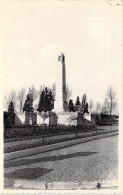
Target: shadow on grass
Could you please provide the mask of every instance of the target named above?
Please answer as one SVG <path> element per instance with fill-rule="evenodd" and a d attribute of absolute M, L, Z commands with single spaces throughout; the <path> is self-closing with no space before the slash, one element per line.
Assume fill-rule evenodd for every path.
<path fill-rule="evenodd" d="M 52 171 L 53 171 L 53 169 L 37 168 L 23 168 L 25 169 L 20 169 L 12 172 L 6 173 L 4 173 L 4 177 L 14 179 L 29 179 L 29 180 L 38 178 L 45 175 L 46 174 Z"/>
<path fill-rule="evenodd" d="M 35 163 L 44 162 L 55 161 L 67 159 L 78 157 L 84 156 L 88 156 L 98 153 L 96 152 L 91 152 L 88 151 L 84 152 L 79 152 L 70 154 L 66 154 L 57 156 L 51 156 L 39 158 L 29 159 L 30 158 L 26 159 L 22 158 L 24 159 L 22 159 L 10 161 L 5 162 L 4 164 L 4 168 L 15 167 L 26 165 L 29 165 Z"/>

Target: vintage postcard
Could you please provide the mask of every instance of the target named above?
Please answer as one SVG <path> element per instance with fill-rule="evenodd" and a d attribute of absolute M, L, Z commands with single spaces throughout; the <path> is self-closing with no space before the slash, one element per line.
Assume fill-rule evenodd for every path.
<path fill-rule="evenodd" d="M 18 193 L 22 192 L 29 193 L 103 193 L 123 193 L 123 173 L 122 169 L 123 163 L 123 136 L 122 113 L 123 109 L 122 100 L 123 98 L 122 85 L 122 0 L 116 0 L 47 0 L 1 0 L 0 5 L 1 15 L 0 19 L 1 31 L 1 87 L 1 117 L 0 147 L 1 161 L 1 173 L 0 193 Z"/>

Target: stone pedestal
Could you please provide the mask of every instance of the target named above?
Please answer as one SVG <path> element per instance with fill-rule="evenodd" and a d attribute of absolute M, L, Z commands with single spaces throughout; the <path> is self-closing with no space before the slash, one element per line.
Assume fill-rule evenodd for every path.
<path fill-rule="evenodd" d="M 56 114 L 58 118 L 57 122 L 59 126 L 60 125 L 66 125 L 67 126 L 68 125 L 72 125 L 76 126 L 77 124 L 77 119 L 78 115 L 77 112 L 60 112 L 56 113 Z"/>
<path fill-rule="evenodd" d="M 50 112 L 49 117 L 49 126 L 57 126 L 57 125 L 58 115 L 57 117 L 56 113 L 52 112 Z"/>
<path fill-rule="evenodd" d="M 75 126 L 78 125 L 82 125 L 83 123 L 83 114 L 78 112 L 54 112 L 56 113 L 51 113 L 49 117 L 50 117 L 49 120 L 49 125 L 63 125 L 67 126 L 71 125 Z"/>

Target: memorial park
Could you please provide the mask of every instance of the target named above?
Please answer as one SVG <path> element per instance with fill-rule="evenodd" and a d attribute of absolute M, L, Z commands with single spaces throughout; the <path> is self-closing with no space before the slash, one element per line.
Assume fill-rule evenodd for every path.
<path fill-rule="evenodd" d="M 40 96 L 36 111 L 33 106 L 33 101 L 35 96 L 34 91 L 34 87 L 30 88 L 25 101 L 20 101 L 20 112 L 16 112 L 14 105 L 14 92 L 11 97 L 8 106 L 8 111 L 4 111 L 4 166 L 5 170 L 4 175 L 5 179 L 4 184 L 5 188 L 22 189 L 61 189 L 72 189 L 97 188 L 97 189 L 109 187 L 110 188 L 117 188 L 117 152 L 118 119 L 119 119 L 118 115 L 114 114 L 114 111 L 116 107 L 115 94 L 112 87 L 109 87 L 107 93 L 107 97 L 109 97 L 109 102 L 105 100 L 105 104 L 102 108 L 102 113 L 98 102 L 96 106 L 96 111 L 93 111 L 93 103 L 92 101 L 88 103 L 86 93 L 82 96 L 82 103 L 78 95 L 75 103 L 75 105 L 70 97 L 71 92 L 66 85 L 66 71 L 65 56 L 62 52 L 58 57 L 58 59 L 56 83 L 52 89 L 45 87 L 40 91 Z M 67 177 L 64 165 L 63 166 L 63 173 L 60 169 L 57 174 L 46 164 L 46 168 L 39 168 L 38 162 L 59 162 L 66 159 L 76 158 L 85 156 L 86 158 L 91 155 L 96 155 L 96 162 L 93 158 L 92 162 L 94 169 L 88 176 L 87 173 L 89 168 L 91 170 L 90 164 L 85 168 L 85 164 L 83 164 L 81 172 L 78 168 L 74 173 L 75 164 L 68 163 L 70 171 Z M 111 152 L 110 154 L 105 147 L 104 151 L 100 149 L 99 144 L 101 143 L 103 148 L 103 143 L 111 145 Z M 103 156 L 104 155 L 111 160 L 97 164 L 98 154 L 99 151 L 101 160 L 104 161 Z M 93 175 L 96 170 L 96 165 L 102 166 L 101 171 L 93 176 Z M 114 162 L 107 156 L 109 154 L 116 157 Z M 23 100 L 23 96 L 24 88 L 20 94 L 21 100 Z M 112 172 L 112 166 L 114 166 L 116 173 Z M 70 153 L 73 147 L 74 153 Z M 63 178 L 58 174 L 64 174 Z M 113 142 L 116 146 L 112 148 Z M 49 173 L 53 171 L 54 175 Z M 81 176 L 78 175 L 82 172 L 83 172 Z M 67 97 L 69 94 L 69 102 Z M 116 153 L 115 156 L 114 153 L 114 148 Z M 57 155 L 60 151 L 61 155 Z M 33 163 L 37 166 L 33 167 Z M 114 180 L 110 180 L 112 176 Z M 97 149 L 94 148 L 97 144 Z M 105 106 L 107 102 L 108 107 Z M 72 170 L 72 177 L 70 174 Z M 10 169 L 14 170 L 9 172 Z M 88 149 L 86 151 L 86 145 Z M 103 170 L 104 174 L 101 174 Z M 81 150 L 81 145 L 83 149 Z M 105 175 L 107 179 L 105 180 Z"/>
<path fill-rule="evenodd" d="M 122 110 L 122 40 L 122 5 L 121 0 L 94 1 L 68 0 L 49 1 L 37 0 L 15 1 L 3 0 L 1 3 L 1 58 L 1 102 L 1 146 L 1 193 L 22 194 L 46 194 L 53 193 L 61 194 L 68 193 L 75 194 L 86 193 L 117 194 L 122 192 L 122 179 L 123 175 L 121 170 L 123 153 L 122 146 Z"/>
<path fill-rule="evenodd" d="M 112 1 L 69 1 L 65 0 L 53 1 L 32 0 L 28 1 L 7 1 L 2 1 L 1 7 L 2 9 L 1 21 L 2 59 L 1 79 L 3 82 L 1 90 L 2 113 L 3 119 L 1 135 L 2 167 L 1 176 L 2 180 L 1 185 L 3 190 L 2 193 L 21 194 L 28 193 L 35 194 L 58 193 L 53 190 L 59 190 L 58 194 L 71 193 L 99 193 L 103 194 L 107 193 L 121 193 L 122 189 L 122 172 L 120 168 L 122 163 L 122 117 L 122 92 L 122 65 L 122 4 L 120 0 Z"/>

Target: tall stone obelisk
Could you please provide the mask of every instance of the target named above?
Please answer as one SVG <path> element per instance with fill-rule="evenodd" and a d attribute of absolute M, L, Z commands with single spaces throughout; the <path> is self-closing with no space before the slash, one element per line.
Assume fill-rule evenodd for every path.
<path fill-rule="evenodd" d="M 62 112 L 66 111 L 66 106 L 67 108 L 66 101 L 66 77 L 65 62 L 65 56 L 62 52 L 60 56 L 58 56 L 57 74 L 56 87 L 56 96 L 54 104 L 54 111 L 58 112 Z"/>

